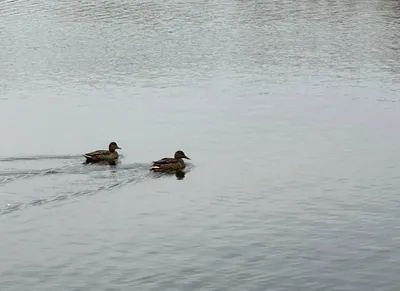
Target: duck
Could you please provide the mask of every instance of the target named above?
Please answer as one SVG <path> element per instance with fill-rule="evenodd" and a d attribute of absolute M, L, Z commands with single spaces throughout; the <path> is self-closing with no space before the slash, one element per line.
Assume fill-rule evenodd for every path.
<path fill-rule="evenodd" d="M 93 163 L 108 163 L 111 165 L 115 165 L 119 157 L 119 155 L 116 149 L 121 149 L 117 144 L 116 142 L 111 142 L 109 145 L 108 150 L 98 150 L 91 152 L 87 153 L 83 155 L 86 159 L 86 164 Z"/>
<path fill-rule="evenodd" d="M 170 157 L 163 158 L 157 161 L 153 161 L 153 165 L 151 166 L 150 171 L 157 172 L 168 172 L 181 171 L 186 167 L 185 163 L 183 159 L 185 159 L 192 160 L 181 150 L 177 150 L 174 155 L 174 158 L 168 158 Z"/>

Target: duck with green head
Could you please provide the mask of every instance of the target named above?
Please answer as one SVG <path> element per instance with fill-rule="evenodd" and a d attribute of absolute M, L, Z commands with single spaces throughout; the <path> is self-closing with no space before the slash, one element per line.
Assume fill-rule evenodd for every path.
<path fill-rule="evenodd" d="M 119 156 L 118 151 L 117 153 L 116 149 L 121 149 L 117 144 L 116 142 L 111 142 L 109 145 L 109 149 L 107 150 L 97 150 L 89 153 L 83 154 L 86 159 L 86 163 L 108 163 L 111 165 L 115 165 L 118 160 Z"/>
<path fill-rule="evenodd" d="M 190 158 L 185 155 L 185 153 L 181 150 L 179 150 L 175 152 L 174 158 L 164 158 L 157 161 L 153 161 L 153 164 L 149 171 L 160 172 L 169 172 L 180 171 L 184 169 L 186 165 L 183 159 L 187 159 L 190 160 Z"/>

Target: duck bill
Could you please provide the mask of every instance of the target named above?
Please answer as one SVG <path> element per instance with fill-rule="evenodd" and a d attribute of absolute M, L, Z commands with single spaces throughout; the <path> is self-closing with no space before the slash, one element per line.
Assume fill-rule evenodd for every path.
<path fill-rule="evenodd" d="M 117 147 L 117 149 L 121 149 L 123 148 Z"/>
<path fill-rule="evenodd" d="M 191 160 L 189 157 L 185 156 L 183 157 L 186 159 Z"/>

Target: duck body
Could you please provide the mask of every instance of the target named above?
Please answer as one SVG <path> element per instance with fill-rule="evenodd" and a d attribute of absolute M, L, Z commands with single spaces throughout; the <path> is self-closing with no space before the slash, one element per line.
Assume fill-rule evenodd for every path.
<path fill-rule="evenodd" d="M 184 152 L 180 150 L 175 153 L 175 154 L 174 158 L 163 158 L 157 161 L 153 161 L 153 165 L 151 166 L 150 171 L 159 172 L 171 172 L 182 171 L 185 167 L 186 166 L 184 160 L 183 161 L 184 158 L 190 160 L 184 153 Z"/>
<path fill-rule="evenodd" d="M 119 156 L 118 151 L 117 153 L 116 149 L 121 149 L 115 142 L 111 142 L 109 145 L 109 149 L 107 150 L 98 150 L 84 154 L 85 159 L 86 157 L 86 162 L 87 164 L 92 163 L 109 163 L 110 165 L 114 165 L 117 163 Z"/>

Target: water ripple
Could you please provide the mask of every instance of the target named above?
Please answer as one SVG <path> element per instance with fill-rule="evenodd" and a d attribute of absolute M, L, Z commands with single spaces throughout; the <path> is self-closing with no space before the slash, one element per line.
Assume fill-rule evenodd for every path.
<path fill-rule="evenodd" d="M 98 194 L 102 192 L 106 192 L 115 189 L 123 187 L 129 184 L 133 184 L 141 182 L 152 177 L 150 172 L 141 172 L 136 172 L 135 176 L 121 181 L 116 183 L 112 183 L 108 185 L 103 185 L 88 189 L 84 189 L 76 191 L 70 191 L 66 194 L 58 194 L 44 198 L 34 199 L 26 201 L 15 202 L 9 203 L 4 207 L 0 209 L 0 215 L 3 215 L 15 212 L 15 211 L 25 209 L 29 207 L 38 206 L 62 201 L 76 197 Z"/>
<path fill-rule="evenodd" d="M 0 177 L 4 177 L 0 182 L 0 186 L 9 183 L 37 177 L 37 178 L 58 175 L 81 175 L 85 176 L 93 174 L 101 174 L 118 173 L 121 178 L 118 182 L 114 182 L 108 179 L 106 175 L 97 177 L 109 183 L 98 186 L 89 185 L 83 189 L 74 191 L 65 189 L 61 191 L 66 193 L 52 195 L 45 198 L 36 198 L 28 200 L 12 202 L 7 203 L 5 207 L 0 208 L 0 215 L 8 214 L 20 210 L 35 206 L 64 201 L 75 197 L 86 196 L 111 191 L 122 188 L 130 184 L 135 184 L 150 179 L 154 179 L 171 176 L 169 174 L 157 173 L 153 173 L 149 171 L 150 164 L 144 163 L 122 164 L 112 167 L 105 165 L 84 165 L 75 163 L 71 165 L 48 169 L 32 170 L 26 170 L 0 171 Z M 60 160 L 67 159 L 76 159 L 76 157 L 68 156 L 37 156 L 33 157 L 23 157 L 3 158 L 3 161 L 17 161 L 22 160 L 37 161 L 45 159 L 56 159 Z M 188 164 L 184 172 L 176 174 L 177 179 L 181 180 L 195 166 Z"/>

